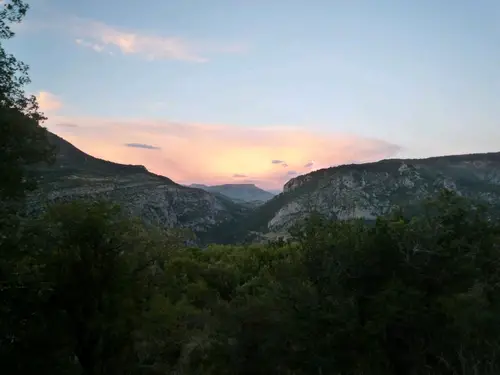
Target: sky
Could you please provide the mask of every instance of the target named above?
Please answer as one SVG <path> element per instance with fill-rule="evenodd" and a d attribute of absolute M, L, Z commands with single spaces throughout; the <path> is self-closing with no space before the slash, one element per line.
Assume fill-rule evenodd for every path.
<path fill-rule="evenodd" d="M 334 165 L 399 157 L 423 157 L 449 154 L 500 151 L 500 0 L 209 0 L 151 0 L 144 2 L 129 0 L 31 0 L 31 8 L 24 22 L 15 28 L 17 36 L 6 44 L 6 49 L 29 65 L 32 82 L 27 89 L 36 96 L 48 119 L 45 126 L 91 155 L 126 164 L 141 164 L 182 184 L 254 183 L 262 188 L 277 189 L 292 177 Z"/>

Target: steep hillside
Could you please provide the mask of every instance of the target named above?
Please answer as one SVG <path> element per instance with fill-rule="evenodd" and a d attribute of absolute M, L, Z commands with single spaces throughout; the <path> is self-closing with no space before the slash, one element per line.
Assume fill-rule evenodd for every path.
<path fill-rule="evenodd" d="M 49 166 L 39 166 L 31 172 L 39 179 L 39 188 L 30 198 L 30 209 L 35 212 L 41 210 L 46 202 L 68 201 L 76 198 L 107 199 L 120 204 L 129 214 L 141 217 L 144 221 L 165 227 L 189 228 L 201 235 L 210 231 L 212 227 L 229 220 L 235 220 L 246 212 L 245 208 L 222 196 L 217 196 L 202 190 L 182 186 L 165 177 L 148 172 L 144 166 L 118 164 L 93 157 L 81 151 L 65 140 L 52 133 L 51 141 L 57 149 L 56 162 Z"/>
<path fill-rule="evenodd" d="M 435 157 L 426 159 L 391 159 L 372 163 L 345 165 L 319 170 L 293 179 L 286 183 L 283 192 L 255 210 L 246 220 L 245 229 L 252 230 L 283 233 L 294 223 L 305 217 L 312 211 L 318 211 L 331 217 L 341 219 L 356 217 L 371 220 L 382 214 L 386 213 L 396 206 L 409 206 L 435 193 L 443 188 L 453 189 L 462 195 L 494 205 L 500 205 L 500 153 L 479 154 Z"/>
<path fill-rule="evenodd" d="M 273 198 L 275 194 L 269 192 L 259 188 L 253 184 L 227 184 L 210 186 L 199 184 L 192 184 L 190 187 L 202 189 L 209 192 L 222 194 L 223 195 L 238 203 L 244 203 L 261 204 Z"/>

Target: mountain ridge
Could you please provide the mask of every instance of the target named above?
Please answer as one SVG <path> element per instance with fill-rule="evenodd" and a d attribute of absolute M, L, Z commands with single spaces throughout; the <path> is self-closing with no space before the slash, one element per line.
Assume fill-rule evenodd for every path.
<path fill-rule="evenodd" d="M 488 152 L 486 153 L 453 154 L 447 155 L 426 157 L 424 158 L 394 158 L 382 159 L 377 161 L 362 163 L 356 163 L 342 164 L 316 170 L 309 173 L 294 177 L 289 180 L 284 184 L 283 189 L 284 190 L 295 180 L 300 180 L 304 176 L 321 174 L 333 169 L 342 168 L 355 168 L 358 166 L 363 166 L 367 167 L 371 165 L 382 163 L 388 163 L 397 162 L 410 164 L 414 163 L 423 164 L 433 162 L 455 161 L 464 160 L 474 161 L 481 160 L 487 157 L 500 161 L 500 152 Z"/>
<path fill-rule="evenodd" d="M 29 173 L 37 179 L 39 188 L 28 197 L 29 212 L 33 214 L 43 211 L 47 203 L 62 202 L 77 199 L 104 199 L 120 204 L 126 213 L 139 217 L 145 222 L 165 228 L 188 228 L 202 237 L 210 232 L 211 228 L 225 221 L 235 219 L 247 211 L 247 207 L 236 204 L 228 198 L 178 184 L 169 178 L 149 172 L 144 166 L 120 164 L 97 158 L 87 154 L 59 136 L 49 133 L 49 141 L 57 149 L 55 162 L 51 165 L 43 164 L 30 169 Z"/>
<path fill-rule="evenodd" d="M 360 164 L 347 164 L 326 168 L 293 178 L 284 185 L 283 192 L 255 210 L 248 220 L 252 223 L 247 229 L 263 231 L 280 232 L 285 230 L 312 211 L 317 211 L 330 217 L 341 219 L 351 217 L 358 217 L 370 220 L 389 211 L 397 206 L 408 206 L 435 193 L 444 188 L 456 191 L 460 194 L 484 201 L 494 205 L 500 205 L 500 152 L 438 156 L 419 159 L 385 159 L 380 161 Z"/>

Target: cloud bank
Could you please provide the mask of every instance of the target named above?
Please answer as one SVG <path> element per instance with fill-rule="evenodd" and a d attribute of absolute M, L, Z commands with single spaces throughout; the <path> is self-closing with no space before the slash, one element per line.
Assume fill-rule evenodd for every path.
<path fill-rule="evenodd" d="M 120 163 L 133 164 L 142 164 L 155 173 L 165 175 L 179 183 L 201 183 L 209 185 L 236 182 L 250 182 L 269 189 L 279 188 L 291 177 L 317 169 L 345 163 L 354 160 L 362 162 L 377 160 L 393 156 L 400 150 L 398 146 L 384 141 L 346 134 L 327 134 L 292 128 L 253 128 L 225 125 L 217 125 L 144 120 L 130 120 L 80 117 L 82 118 L 52 117 L 47 122 L 47 127 L 91 155 Z M 284 159 L 289 169 L 288 173 L 283 171 Z M 283 160 L 274 159 L 275 154 L 281 155 Z"/>

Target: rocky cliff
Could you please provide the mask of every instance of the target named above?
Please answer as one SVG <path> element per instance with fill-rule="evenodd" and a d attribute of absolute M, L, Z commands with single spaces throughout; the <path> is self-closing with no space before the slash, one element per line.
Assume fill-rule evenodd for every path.
<path fill-rule="evenodd" d="M 406 160 L 399 159 L 385 160 L 373 163 L 345 165 L 319 170 L 293 179 L 286 183 L 283 192 L 260 207 L 252 214 L 249 220 L 251 229 L 266 232 L 285 232 L 295 222 L 306 217 L 311 211 L 318 211 L 332 218 L 343 219 L 356 217 L 370 220 L 388 212 L 397 206 L 408 206 L 434 194 L 444 188 L 455 190 L 461 195 L 482 201 L 491 205 L 500 206 L 500 153 L 462 155 Z"/>
<path fill-rule="evenodd" d="M 182 186 L 165 177 L 152 174 L 143 166 L 123 165 L 95 158 L 83 152 L 56 135 L 51 134 L 51 141 L 57 149 L 57 157 L 55 163 L 51 165 L 39 166 L 32 171 L 39 181 L 39 189 L 29 197 L 31 212 L 37 212 L 44 209 L 45 203 L 67 201 L 80 198 L 89 199 L 105 199 L 120 204 L 127 213 L 142 218 L 145 222 L 154 224 L 167 228 L 188 228 L 199 234 L 209 232 L 211 228 L 227 221 L 234 220 L 245 213 L 245 208 L 222 196 L 217 196 L 203 190 Z"/>

